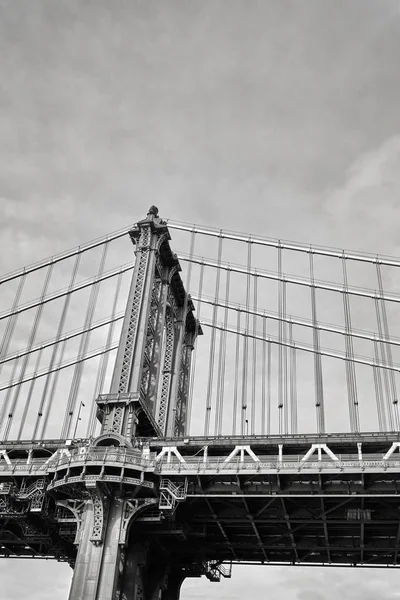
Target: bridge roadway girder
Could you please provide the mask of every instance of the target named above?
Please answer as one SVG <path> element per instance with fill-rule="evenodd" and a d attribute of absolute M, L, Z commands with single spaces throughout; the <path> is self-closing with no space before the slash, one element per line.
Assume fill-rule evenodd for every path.
<path fill-rule="evenodd" d="M 326 443 L 336 460 L 317 453 L 303 461 L 311 446 L 306 440 L 292 439 L 279 450 L 277 441 L 244 439 L 214 443 L 210 439 L 204 452 L 203 440 L 140 440 L 132 451 L 121 448 L 92 448 L 84 442 L 69 444 L 10 444 L 3 448 L 3 456 L 0 462 L 0 556 L 51 557 L 74 564 L 77 558 L 77 547 L 73 540 L 81 543 L 86 534 L 87 552 L 98 565 L 102 551 L 111 552 L 107 539 L 109 523 L 115 522 L 114 532 L 119 541 L 113 552 L 142 570 L 144 582 L 149 565 L 160 568 L 159 583 L 167 579 L 166 564 L 170 571 L 170 581 L 176 581 L 176 589 L 184 576 L 198 576 L 213 571 L 206 565 L 240 561 L 293 564 L 399 565 L 400 521 L 400 461 L 395 451 L 384 459 L 399 437 L 389 434 L 379 437 L 320 439 L 313 444 Z M 101 523 L 88 534 L 83 525 L 82 506 L 97 507 Z M 45 479 L 45 503 L 34 513 L 28 491 L 36 489 L 34 482 Z M 87 577 L 88 561 L 80 565 L 81 579 Z M 234 450 L 248 445 L 255 458 L 248 454 Z M 293 448 L 300 452 L 296 458 L 293 454 Z M 135 579 L 132 573 L 126 581 Z"/>

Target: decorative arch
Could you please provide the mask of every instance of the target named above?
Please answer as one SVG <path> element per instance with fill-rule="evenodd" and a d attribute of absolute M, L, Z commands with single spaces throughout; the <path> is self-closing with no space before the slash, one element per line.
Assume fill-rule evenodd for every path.
<path fill-rule="evenodd" d="M 92 446 L 107 446 L 116 445 L 120 447 L 126 447 L 133 448 L 131 441 L 125 437 L 119 434 L 115 433 L 111 433 L 107 432 L 99 436 L 92 442 Z"/>
<path fill-rule="evenodd" d="M 153 508 L 158 505 L 158 500 L 154 498 L 150 499 L 136 500 L 125 500 L 124 505 L 124 511 L 119 538 L 119 544 L 126 545 L 128 541 L 130 530 L 133 524 L 141 515 L 146 509 Z"/>

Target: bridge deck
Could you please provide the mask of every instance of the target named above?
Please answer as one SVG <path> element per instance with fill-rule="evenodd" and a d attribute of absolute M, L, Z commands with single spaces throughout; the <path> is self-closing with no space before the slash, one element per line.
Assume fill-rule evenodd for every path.
<path fill-rule="evenodd" d="M 52 557 L 73 563 L 76 553 L 75 539 L 77 520 L 72 512 L 62 507 L 63 500 L 74 498 L 77 507 L 85 496 L 86 486 L 97 482 L 106 486 L 110 493 L 118 493 L 123 487 L 125 497 L 140 500 L 148 498 L 162 508 L 162 498 L 171 504 L 160 511 L 155 504 L 135 521 L 135 535 L 157 538 L 167 551 L 176 555 L 226 561 L 252 561 L 268 563 L 319 564 L 399 565 L 400 521 L 400 459 L 398 455 L 399 435 L 390 433 L 375 435 L 288 436 L 284 438 L 203 438 L 138 440 L 134 449 L 111 447 L 90 447 L 86 443 L 61 441 L 8 443 L 0 448 L 0 556 Z"/>

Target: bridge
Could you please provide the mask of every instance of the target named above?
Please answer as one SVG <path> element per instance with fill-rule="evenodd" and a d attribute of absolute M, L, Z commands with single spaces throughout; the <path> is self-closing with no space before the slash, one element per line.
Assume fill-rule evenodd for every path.
<path fill-rule="evenodd" d="M 0 277 L 0 556 L 4 558 L 51 559 L 68 562 L 74 570 L 69 600 L 177 600 L 184 578 L 206 576 L 212 583 L 231 576 L 234 563 L 301 565 L 399 566 L 400 534 L 400 442 L 397 386 L 400 369 L 398 258 L 300 244 L 160 219 L 155 206 L 135 225 Z"/>

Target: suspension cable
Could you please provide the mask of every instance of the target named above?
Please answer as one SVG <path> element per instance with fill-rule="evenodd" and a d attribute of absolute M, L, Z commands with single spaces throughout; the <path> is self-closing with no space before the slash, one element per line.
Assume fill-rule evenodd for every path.
<path fill-rule="evenodd" d="M 354 287 L 344 290 L 342 285 L 332 283 L 319 281 L 315 280 L 314 285 L 307 279 L 290 275 L 282 275 L 281 277 L 275 273 L 258 269 L 252 269 L 249 274 L 255 276 L 276 281 L 284 281 L 288 284 L 293 284 L 308 287 L 312 285 L 317 289 L 321 289 L 338 293 L 375 299 L 376 298 L 385 300 L 389 302 L 400 303 L 400 294 L 386 294 L 380 295 L 378 292 L 362 288 Z M 218 264 L 210 260 L 199 257 L 193 257 L 189 260 L 197 264 L 203 264 L 208 267 L 226 270 L 247 275 L 248 271 L 244 266 L 227 263 L 222 263 Z M 185 261 L 189 261 L 188 257 L 184 255 L 179 255 L 179 260 Z"/>
<path fill-rule="evenodd" d="M 316 291 L 312 285 L 310 288 L 311 298 L 311 303 L 313 330 L 313 345 L 315 350 L 314 357 L 314 370 L 315 392 L 315 404 L 317 427 L 317 433 L 325 433 L 325 421 L 324 398 L 323 378 L 322 369 L 322 360 L 320 352 L 320 341 L 318 329 Z M 310 282 L 313 284 L 315 280 L 314 273 L 314 264 L 313 255 L 311 252 L 309 256 L 310 272 Z"/>
<path fill-rule="evenodd" d="M 390 387 L 388 373 L 384 370 L 382 374 L 383 384 L 382 391 L 383 397 L 386 403 L 386 408 L 387 424 L 392 432 L 394 428 L 393 416 L 392 411 L 392 405 L 390 401 Z M 375 299 L 375 307 L 378 331 L 381 339 L 384 335 L 383 330 L 381 312 L 381 306 L 378 299 Z M 383 342 L 376 346 L 380 355 L 382 362 L 387 363 L 386 346 Z"/>
<path fill-rule="evenodd" d="M 131 228 L 125 228 L 110 234 L 105 235 L 97 239 L 72 249 L 33 264 L 0 277 L 0 285 L 28 274 L 50 266 L 62 261 L 81 254 L 97 247 L 115 240 L 124 236 L 128 233 Z"/>
<path fill-rule="evenodd" d="M 400 338 L 394 337 L 387 338 L 378 336 L 374 333 L 351 328 L 351 332 L 346 332 L 345 328 L 335 326 L 317 321 L 314 326 L 313 321 L 291 316 L 281 317 L 287 323 L 304 327 L 311 328 L 317 327 L 321 331 L 325 331 L 345 336 L 349 335 L 352 337 L 370 341 L 385 342 L 396 346 L 400 346 Z M 254 308 L 247 309 L 251 315 L 255 314 L 260 317 L 264 317 L 271 320 L 279 321 L 281 318 L 278 313 L 270 312 L 262 310 L 254 310 Z M 217 300 L 218 307 L 224 308 L 228 307 L 230 310 L 243 312 L 247 312 L 245 307 L 237 303 L 227 303 L 222 300 Z M 216 300 L 202 295 L 201 300 L 197 295 L 192 296 L 193 301 L 214 305 Z"/>
<path fill-rule="evenodd" d="M 106 353 L 102 355 L 97 373 L 93 397 L 90 412 L 86 436 L 87 438 L 93 437 L 96 426 L 96 414 L 97 410 L 96 398 L 102 393 L 106 376 L 110 353 Z M 118 276 L 112 309 L 112 315 L 106 341 L 106 346 L 111 346 L 116 320 L 115 315 L 119 299 L 122 280 L 122 273 Z"/>
<path fill-rule="evenodd" d="M 58 372 L 46 378 L 38 410 L 34 431 L 34 438 L 36 438 L 39 424 L 44 413 L 42 432 L 42 439 L 46 428 L 50 413 L 52 404 L 54 397 L 50 396 L 47 408 L 44 410 L 48 392 L 52 377 L 58 380 Z M 71 298 L 71 293 L 67 293 L 65 297 L 60 319 L 57 330 L 49 365 L 50 370 L 54 366 L 61 341 L 63 341 L 62 351 L 65 351 L 65 342 L 68 336 L 64 336 L 64 340 L 61 340 L 61 335 L 64 328 L 66 318 Z M 81 254 L 77 254 L 72 271 L 68 291 L 73 288 L 78 271 L 81 257 Z"/>
<path fill-rule="evenodd" d="M 180 404 L 180 410 L 179 421 L 184 427 L 185 435 L 190 430 L 191 408 L 190 383 L 190 377 L 192 369 L 192 359 L 191 354 L 193 350 L 193 345 L 186 339 L 186 331 L 183 337 L 182 351 L 184 363 L 181 368 L 185 370 L 188 368 L 187 377 L 184 375 L 182 380 L 183 386 L 182 390 L 183 400 Z M 185 280 L 185 289 L 186 291 L 184 303 L 184 314 L 187 315 L 188 304 L 191 299 L 189 292 L 191 285 L 193 263 L 189 263 Z M 189 257 L 193 256 L 196 238 L 195 233 L 192 231 L 190 239 Z M 186 320 L 184 323 L 184 327 L 186 327 Z"/>
<path fill-rule="evenodd" d="M 62 368 L 58 369 L 53 366 L 49 376 L 51 379 L 51 384 L 50 391 L 48 395 L 49 401 L 48 405 L 46 409 L 42 408 L 42 412 L 38 411 L 38 412 L 33 433 L 33 439 L 43 439 L 44 433 L 40 435 L 37 433 L 40 425 L 42 425 L 42 431 L 46 431 L 47 426 L 54 404 L 53 400 L 56 398 L 56 394 L 59 378 Z M 65 342 L 60 344 L 61 348 L 58 358 L 58 364 L 63 365 L 64 356 L 67 346 Z M 44 414 L 44 418 L 42 422 L 43 412 Z"/>
<path fill-rule="evenodd" d="M 221 435 L 222 428 L 224 401 L 225 376 L 226 364 L 226 345 L 227 333 L 225 330 L 221 332 L 220 339 L 218 372 L 217 383 L 217 388 L 216 409 L 214 429 L 215 435 Z M 228 271 L 227 274 L 225 288 L 225 297 L 227 301 L 229 300 L 230 284 L 230 274 Z M 224 326 L 226 329 L 228 322 L 228 310 L 226 307 L 224 314 Z"/>
<path fill-rule="evenodd" d="M 23 412 L 20 423 L 16 439 L 20 440 L 23 432 L 27 416 L 31 402 L 35 386 L 37 382 L 36 376 L 39 370 L 40 363 L 42 355 L 42 349 L 37 354 L 32 380 L 31 380 L 26 400 L 24 404 Z M 35 435 L 31 437 L 35 440 Z"/>
<path fill-rule="evenodd" d="M 374 362 L 373 373 L 376 401 L 378 420 L 379 427 L 380 431 L 387 431 L 387 422 L 386 418 L 384 402 L 382 384 L 381 370 L 377 368 L 376 364 L 379 360 L 379 351 L 377 342 L 374 342 Z"/>
<path fill-rule="evenodd" d="M 37 299 L 32 302 L 17 307 L 10 312 L 0 314 L 0 320 L 8 318 L 14 315 L 19 314 L 43 304 L 56 300 L 74 292 L 84 289 L 106 280 L 117 276 L 122 273 L 132 270 L 134 266 L 134 261 L 122 266 L 123 267 L 118 267 L 103 274 L 74 285 L 71 289 L 67 288 L 48 295 L 43 298 Z"/>
<path fill-rule="evenodd" d="M 293 327 L 292 323 L 289 323 L 289 340 L 292 345 L 290 352 L 290 390 L 291 422 L 291 433 L 294 434 L 298 432 L 297 404 L 297 365 L 296 348 L 293 342 Z"/>
<path fill-rule="evenodd" d="M 277 395 L 278 403 L 278 412 L 279 434 L 284 434 L 284 412 L 286 408 L 284 405 L 283 380 L 283 345 L 282 343 L 284 339 L 283 326 L 283 296 L 285 292 L 282 271 L 282 249 L 280 245 L 278 247 L 278 313 L 279 317 L 278 328 L 278 339 L 279 343 L 278 348 L 278 397 Z"/>
<path fill-rule="evenodd" d="M 394 427 L 396 431 L 399 431 L 400 425 L 398 417 L 398 402 L 395 376 L 393 371 L 389 371 L 388 373 L 390 396 L 390 401 L 392 406 L 393 412 Z M 385 343 L 382 343 L 382 347 L 385 347 L 386 353 L 386 360 L 389 364 L 393 362 L 392 351 L 390 344 L 386 341 L 389 339 L 389 330 L 386 307 L 385 301 L 382 299 L 380 303 L 382 323 Z M 383 284 L 381 268 L 381 264 L 376 264 L 376 267 L 378 283 L 380 293 L 383 294 Z"/>
<path fill-rule="evenodd" d="M 101 355 L 101 354 L 112 351 L 118 348 L 118 344 L 113 344 L 110 346 L 104 346 L 87 353 L 81 357 L 71 359 L 64 362 L 60 362 L 50 370 L 47 368 L 40 371 L 36 374 L 26 376 L 22 381 L 14 379 L 13 375 L 8 383 L 0 386 L 0 392 L 14 387 L 30 381 L 35 378 L 40 378 L 50 374 L 70 367 L 75 365 L 79 362 L 84 362 Z M 396 370 L 396 366 L 392 368 Z"/>
<path fill-rule="evenodd" d="M 251 426 L 250 431 L 253 436 L 255 432 L 256 402 L 256 392 L 257 370 L 257 342 L 256 338 L 253 338 L 252 361 L 253 370 L 252 371 L 252 376 L 251 419 Z M 258 292 L 257 285 L 258 281 L 256 276 L 253 281 L 253 303 L 256 311 L 257 310 L 258 298 Z M 253 314 L 253 334 L 255 335 L 257 332 L 257 316 Z"/>
<path fill-rule="evenodd" d="M 7 390 L 0 413 L 0 431 L 1 431 L 10 401 L 12 393 L 12 387 L 15 386 L 3 387 L 0 391 Z M 13 364 L 11 374 L 11 380 L 15 380 L 17 370 L 19 363 L 19 359 L 16 359 Z M 17 381 L 14 385 L 18 385 Z M 3 438 L 5 439 L 3 435 Z"/>
<path fill-rule="evenodd" d="M 8 419 L 4 434 L 4 439 L 7 440 L 15 413 L 17 407 L 22 385 L 17 385 L 15 390 L 14 395 L 9 412 Z M 42 302 L 38 307 L 33 321 L 33 325 L 28 339 L 27 350 L 30 351 L 34 343 L 43 312 L 44 305 Z M 53 269 L 52 263 L 47 270 L 42 290 L 41 299 L 43 299 L 46 295 Z M 24 356 L 19 377 L 20 381 L 22 381 L 25 375 L 26 369 L 28 365 L 30 357 L 29 353 Z"/>
<path fill-rule="evenodd" d="M 248 353 L 248 337 L 244 335 L 243 342 L 243 349 L 242 358 L 243 362 L 242 381 L 242 388 L 241 393 L 242 401 L 241 424 L 241 434 L 243 435 L 247 434 L 248 425 L 247 412 L 247 400 L 248 386 L 247 382 L 248 378 L 248 364 L 249 360 Z M 251 252 L 252 248 L 251 243 L 251 238 L 249 238 L 247 249 L 247 266 L 246 289 L 246 293 L 245 306 L 247 311 L 245 314 L 245 331 L 249 333 L 250 317 L 248 310 L 250 304 L 251 282 L 251 277 L 249 273 L 251 266 Z"/>
<path fill-rule="evenodd" d="M 13 361 L 17 358 L 21 358 L 28 354 L 32 355 L 33 354 L 44 350 L 51 347 L 58 346 L 65 342 L 81 335 L 87 332 L 102 328 L 112 323 L 123 319 L 125 315 L 124 311 L 103 320 L 94 322 L 91 326 L 84 328 L 74 330 L 59 337 L 59 339 L 55 338 L 33 346 L 30 351 L 26 348 L 6 356 L 4 359 L 0 360 L 0 365 Z"/>
<path fill-rule="evenodd" d="M 212 405 L 213 378 L 214 376 L 215 353 L 216 333 L 216 329 L 214 328 L 211 334 L 208 379 L 206 402 L 205 421 L 204 434 L 206 438 L 209 434 L 210 418 L 211 415 Z M 221 272 L 219 268 L 216 275 L 215 292 L 215 298 L 219 298 L 220 276 Z M 222 253 L 222 239 L 220 237 L 218 247 L 218 265 L 221 261 Z M 213 308 L 213 313 L 212 320 L 216 324 L 218 308 L 216 304 Z"/>
<path fill-rule="evenodd" d="M 311 353 L 315 352 L 313 345 L 300 344 L 296 342 L 291 343 L 287 340 L 279 341 L 279 338 L 269 335 L 266 340 L 260 335 L 256 335 L 256 339 L 269 342 L 276 345 L 282 344 L 288 347 L 295 347 L 297 350 Z M 392 370 L 396 372 L 400 372 L 400 364 L 396 363 L 391 364 L 391 365 L 380 362 L 376 362 L 372 359 L 359 356 L 354 356 L 351 360 L 356 363 L 388 370 Z M 350 360 L 346 355 L 346 353 L 321 348 L 320 351 L 321 355 L 346 361 L 346 360 Z M 251 339 L 253 335 L 242 330 L 239 331 L 231 327 L 227 327 L 226 331 L 241 336 L 247 335 Z M 201 324 L 207 327 L 221 329 L 223 324 L 217 324 L 213 325 L 212 321 L 208 321 L 203 319 Z"/>
<path fill-rule="evenodd" d="M 26 278 L 26 273 L 24 272 L 21 276 L 14 299 L 11 311 L 11 317 L 7 323 L 6 327 L 0 347 L 0 359 L 8 353 L 9 347 L 16 324 L 18 316 L 14 313 L 17 307 L 25 284 Z M 0 374 L 2 369 L 1 362 L 0 364 Z"/>
<path fill-rule="evenodd" d="M 266 346 L 266 342 L 263 342 L 262 345 L 261 383 L 261 434 L 264 435 L 265 433 L 266 417 Z M 262 321 L 263 333 L 264 340 L 267 336 L 266 327 L 267 320 L 265 317 Z"/>
<path fill-rule="evenodd" d="M 61 438 L 68 438 L 72 425 L 72 421 L 83 372 L 84 362 L 79 362 L 75 367 L 69 397 L 67 403 L 61 435 Z M 99 291 L 99 283 L 92 286 L 86 313 L 84 328 L 90 328 L 93 318 L 97 302 Z M 91 332 L 89 331 L 82 335 L 78 355 L 78 357 L 86 354 L 90 338 Z M 105 244 L 103 247 L 103 251 L 100 262 L 97 277 L 100 278 L 104 270 L 107 253 L 109 245 Z"/>
<path fill-rule="evenodd" d="M 271 389 L 272 383 L 271 379 L 272 361 L 272 347 L 269 339 L 267 342 L 267 351 L 268 349 L 267 356 L 268 354 L 267 363 L 267 435 L 270 435 L 271 431 L 271 409 L 272 393 Z"/>
<path fill-rule="evenodd" d="M 346 361 L 346 375 L 348 391 L 350 415 L 350 426 L 352 432 L 359 432 L 359 422 L 358 399 L 356 376 L 355 366 L 353 358 L 354 356 L 354 349 L 352 335 L 351 313 L 349 297 L 347 294 L 343 294 L 345 325 L 348 334 L 345 338 L 346 348 L 346 354 L 350 360 Z M 348 281 L 346 259 L 344 257 L 342 262 L 344 286 L 346 290 L 348 287 Z"/>
<path fill-rule="evenodd" d="M 374 264 L 380 264 L 395 267 L 400 267 L 400 261 L 394 258 L 351 251 L 345 251 L 333 248 L 326 248 L 316 245 L 310 246 L 305 244 L 289 242 L 275 239 L 258 237 L 252 236 L 252 244 L 276 248 L 281 247 L 286 250 L 305 253 L 309 254 L 311 252 L 315 255 L 337 258 L 342 258 L 343 254 L 349 260 Z M 168 221 L 168 228 L 186 231 L 194 231 L 198 234 L 215 237 L 222 237 L 225 239 L 246 243 L 248 242 L 248 235 L 237 232 L 231 232 L 224 230 L 213 230 L 212 228 L 200 227 L 193 225 L 188 225 L 174 221 Z"/>
<path fill-rule="evenodd" d="M 191 373 L 189 384 L 189 399 L 188 403 L 189 409 L 188 423 L 192 422 L 191 421 L 191 412 L 193 404 L 193 398 L 195 382 L 197 360 L 198 344 L 195 344 L 193 354 Z M 201 266 L 200 268 L 198 289 L 198 293 L 197 297 L 199 301 L 199 304 L 197 312 L 196 330 L 196 336 L 198 333 L 199 321 L 201 314 L 201 307 L 202 309 L 201 301 L 203 285 L 204 275 L 204 266 Z"/>
<path fill-rule="evenodd" d="M 240 337 L 238 334 L 236 337 L 235 360 L 235 371 L 233 408 L 232 434 L 233 435 L 237 435 L 237 421 L 238 399 L 239 380 L 239 376 L 240 368 L 239 370 L 240 358 Z M 231 333 L 236 333 L 240 331 L 240 321 L 241 313 L 239 310 L 237 313 L 237 318 L 236 331 L 234 328 Z"/>

